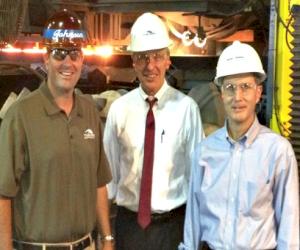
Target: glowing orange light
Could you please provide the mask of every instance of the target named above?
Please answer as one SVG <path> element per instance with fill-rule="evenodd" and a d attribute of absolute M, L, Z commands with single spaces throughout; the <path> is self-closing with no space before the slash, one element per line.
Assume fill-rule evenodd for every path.
<path fill-rule="evenodd" d="M 42 54 L 46 52 L 46 50 L 45 48 L 41 48 L 43 49 L 37 47 L 29 48 L 24 48 L 24 49 L 13 47 L 13 46 L 9 44 L 4 48 L 0 49 L 1 52 L 10 53 L 18 53 L 35 54 Z"/>
<path fill-rule="evenodd" d="M 105 45 L 103 46 L 95 47 L 95 54 L 103 57 L 106 58 L 110 57 L 113 53 L 113 47 L 109 45 Z"/>
<path fill-rule="evenodd" d="M 93 47 L 90 45 L 89 44 L 86 48 L 82 48 L 83 52 L 85 56 L 93 56 L 93 55 L 102 57 L 106 58 L 110 57 L 113 53 L 113 47 L 108 45 L 102 46 Z M 46 48 L 39 48 L 39 46 L 37 44 L 35 47 L 31 48 L 24 48 L 24 49 L 13 47 L 12 45 L 8 45 L 4 48 L 0 48 L 0 52 L 11 53 L 16 53 L 35 54 L 43 54 L 47 52 Z"/>
<path fill-rule="evenodd" d="M 24 49 L 21 51 L 27 54 L 42 54 L 46 53 L 46 49 L 44 48 L 42 49 L 34 47 L 35 48 Z"/>
<path fill-rule="evenodd" d="M 18 48 L 14 48 L 13 46 L 9 45 L 8 44 L 5 48 L 1 49 L 0 50 L 7 53 L 18 53 L 22 52 L 22 50 Z"/>
<path fill-rule="evenodd" d="M 90 56 L 94 55 L 94 50 L 93 49 L 89 44 L 87 47 L 82 49 L 84 55 L 86 56 Z"/>

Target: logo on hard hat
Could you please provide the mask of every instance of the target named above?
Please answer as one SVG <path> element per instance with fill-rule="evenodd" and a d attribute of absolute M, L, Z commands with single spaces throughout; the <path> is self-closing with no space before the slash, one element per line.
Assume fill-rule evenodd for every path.
<path fill-rule="evenodd" d="M 234 60 L 237 59 L 237 60 L 241 59 L 245 59 L 245 57 L 243 56 L 234 56 L 236 57 L 232 57 L 225 59 L 228 61 Z"/>
<path fill-rule="evenodd" d="M 149 30 L 145 32 L 144 35 L 154 35 L 155 33 L 153 31 Z"/>
<path fill-rule="evenodd" d="M 81 30 L 75 30 L 57 29 L 46 29 L 44 32 L 44 36 L 45 38 L 57 40 L 61 38 L 76 39 L 84 39 L 85 37 L 85 32 Z"/>

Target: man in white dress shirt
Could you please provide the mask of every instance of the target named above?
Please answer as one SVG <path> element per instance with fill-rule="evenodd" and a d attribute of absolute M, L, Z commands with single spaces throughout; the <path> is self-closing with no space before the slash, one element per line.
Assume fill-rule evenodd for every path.
<path fill-rule="evenodd" d="M 189 178 L 192 152 L 204 136 L 198 106 L 191 98 L 168 85 L 165 74 L 171 64 L 169 48 L 171 42 L 165 24 L 159 17 L 151 13 L 145 13 L 138 18 L 131 29 L 131 39 L 128 50 L 132 52 L 133 66 L 141 85 L 118 99 L 112 104 L 107 118 L 104 136 L 104 146 L 112 170 L 113 180 L 110 187 L 115 190 L 112 195 L 116 200 L 118 208 L 115 227 L 116 233 L 116 250 L 135 250 L 140 249 L 147 250 L 172 250 L 176 249 L 183 236 L 183 225 Z M 150 201 L 151 205 L 151 215 L 149 221 L 142 225 L 138 220 L 138 216 L 141 212 L 140 191 L 147 184 L 141 184 L 143 169 L 148 162 L 153 160 L 152 168 L 152 181 Z M 155 100 L 151 111 L 152 115 L 152 121 L 155 125 L 154 140 L 153 159 L 144 151 L 146 131 L 145 127 L 149 105 L 146 98 Z"/>

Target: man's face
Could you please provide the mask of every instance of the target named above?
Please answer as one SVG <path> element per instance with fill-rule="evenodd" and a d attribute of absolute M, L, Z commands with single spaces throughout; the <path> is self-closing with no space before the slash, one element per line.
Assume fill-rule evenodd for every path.
<path fill-rule="evenodd" d="M 137 52 L 133 53 L 132 58 L 133 62 L 133 66 L 141 83 L 141 86 L 145 92 L 149 95 L 154 95 L 161 87 L 163 85 L 166 71 L 168 70 L 171 63 L 169 56 L 168 49 L 160 49 L 158 50 L 154 50 L 143 52 Z"/>
<path fill-rule="evenodd" d="M 259 101 L 261 97 L 262 91 L 262 85 L 257 85 L 257 81 L 254 75 L 246 73 L 248 74 L 239 74 L 230 76 L 226 76 L 223 80 L 222 88 L 222 97 L 226 113 L 227 113 L 229 124 L 237 126 L 250 127 L 254 119 L 255 115 L 255 111 L 256 105 Z"/>
<path fill-rule="evenodd" d="M 64 93 L 73 91 L 80 77 L 83 61 L 83 56 L 82 52 L 80 48 L 76 48 L 68 49 L 56 48 L 58 49 L 51 49 L 44 57 L 45 64 L 48 70 L 48 85 L 51 91 L 53 91 L 56 93 Z"/>

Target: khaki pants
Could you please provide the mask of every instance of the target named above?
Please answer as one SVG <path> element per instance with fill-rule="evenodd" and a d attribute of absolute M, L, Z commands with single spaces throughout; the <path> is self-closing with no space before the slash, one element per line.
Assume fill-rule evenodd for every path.
<path fill-rule="evenodd" d="M 94 241 L 93 244 L 90 246 L 84 249 L 85 250 L 96 250 L 95 243 Z M 47 248 L 45 249 L 47 250 L 51 250 L 51 247 Z M 13 249 L 16 250 L 18 249 Z"/>
<path fill-rule="evenodd" d="M 93 244 L 90 246 L 84 249 L 85 250 L 96 250 L 95 243 L 94 241 Z"/>

